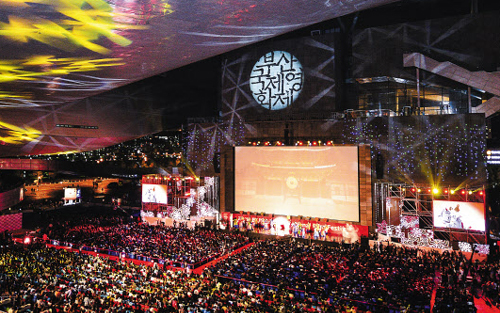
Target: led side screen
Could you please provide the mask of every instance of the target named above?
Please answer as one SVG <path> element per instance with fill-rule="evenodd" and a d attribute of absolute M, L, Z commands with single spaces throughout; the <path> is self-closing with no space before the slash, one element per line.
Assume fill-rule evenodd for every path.
<path fill-rule="evenodd" d="M 142 189 L 142 202 L 147 203 L 154 203 L 167 204 L 167 186 L 165 185 L 151 184 L 143 184 Z"/>
<path fill-rule="evenodd" d="M 345 146 L 341 147 L 235 147 L 235 210 L 240 211 L 260 212 L 296 216 L 300 215 L 333 219 L 337 220 L 359 222 L 358 151 L 357 147 Z"/>
<path fill-rule="evenodd" d="M 438 227 L 456 229 L 472 230 L 481 231 L 485 231 L 485 212 L 484 203 L 434 200 L 433 203 L 433 213 L 434 227 Z"/>
<path fill-rule="evenodd" d="M 76 200 L 77 198 L 77 188 L 65 188 L 64 191 L 64 198 L 67 200 Z"/>

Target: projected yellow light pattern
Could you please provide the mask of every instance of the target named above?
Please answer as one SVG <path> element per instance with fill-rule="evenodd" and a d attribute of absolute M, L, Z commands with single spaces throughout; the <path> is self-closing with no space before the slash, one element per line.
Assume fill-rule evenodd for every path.
<path fill-rule="evenodd" d="M 34 80 L 41 76 L 63 75 L 75 72 L 83 72 L 100 70 L 100 68 L 107 67 L 117 66 L 125 64 L 121 58 L 107 58 L 99 59 L 77 58 L 54 58 L 54 56 L 36 56 L 32 58 L 24 60 L 0 60 L 0 82 L 6 82 L 20 80 Z"/>
<path fill-rule="evenodd" d="M 36 129 L 29 127 L 23 128 L 7 123 L 0 121 L 0 134 L 4 132 L 4 135 L 0 135 L 0 143 L 5 144 L 21 144 L 27 142 L 35 141 L 41 136 L 41 132 Z"/>
<path fill-rule="evenodd" d="M 8 23 L 0 23 L 0 35 L 17 42 L 26 43 L 31 39 L 65 51 L 71 51 L 77 48 L 82 47 L 100 54 L 109 54 L 111 50 L 94 42 L 103 36 L 119 46 L 128 46 L 132 41 L 113 32 L 118 29 L 144 29 L 144 26 L 116 23 L 114 19 L 116 15 L 111 7 L 107 2 L 100 0 L 91 0 L 87 1 L 79 0 L 11 0 L 1 2 L 0 6 L 11 6 L 22 8 L 29 8 L 31 4 L 44 5 L 53 9 L 54 13 L 60 13 L 64 17 L 55 21 L 45 19 L 41 17 L 35 17 L 28 19 L 10 15 Z"/>
<path fill-rule="evenodd" d="M 8 22 L 0 22 L 0 37 L 21 44 L 29 44 L 32 40 L 57 49 L 68 52 L 75 52 L 76 49 L 83 48 L 101 55 L 109 54 L 112 50 L 102 45 L 95 42 L 103 38 L 108 39 L 110 43 L 124 47 L 130 45 L 133 41 L 118 34 L 117 31 L 123 29 L 146 29 L 146 27 L 116 21 L 123 21 L 128 14 L 115 12 L 113 7 L 105 1 L 101 0 L 9 0 L 0 2 L 0 8 L 9 9 L 13 12 L 29 10 L 41 5 L 45 7 L 43 16 L 39 14 L 16 16 L 14 12 L 8 15 Z M 36 82 L 43 80 L 53 81 L 54 77 L 58 77 L 78 72 L 98 71 L 106 67 L 113 67 L 125 65 L 121 58 L 70 57 L 66 58 L 58 58 L 53 55 L 34 55 L 26 59 L 14 60 L 0 60 L 0 83 L 10 83 L 18 81 L 32 81 Z M 34 95 L 24 92 L 17 92 L 9 87 L 0 88 L 0 101 L 10 101 L 6 105 L 14 104 L 16 100 L 31 99 Z M 168 3 L 163 2 L 163 14 L 169 14 L 174 12 Z M 49 89 L 54 85 L 47 85 Z M 51 17 L 50 21 L 47 16 Z"/>
<path fill-rule="evenodd" d="M 25 60 L 0 60 L 0 83 L 4 83 L 23 80 L 28 81 L 38 80 L 40 76 L 57 76 L 66 75 L 70 73 L 81 72 L 96 71 L 102 68 L 124 65 L 121 58 L 107 58 L 97 59 L 75 58 L 56 58 L 53 56 L 35 56 Z M 0 90 L 0 100 L 5 99 L 24 99 L 29 98 L 29 95 L 23 94 L 16 94 L 11 92 Z"/>
<path fill-rule="evenodd" d="M 16 94 L 14 93 L 3 91 L 0 90 L 0 101 L 4 99 L 28 99 L 31 98 L 27 95 Z"/>

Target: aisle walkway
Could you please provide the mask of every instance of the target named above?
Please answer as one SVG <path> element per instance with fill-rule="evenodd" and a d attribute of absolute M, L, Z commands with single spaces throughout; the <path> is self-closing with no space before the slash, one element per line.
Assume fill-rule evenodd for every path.
<path fill-rule="evenodd" d="M 59 246 L 50 244 L 45 245 L 50 248 L 63 249 L 68 251 L 75 252 L 83 253 L 110 259 L 116 261 L 120 261 L 131 262 L 135 264 L 142 265 L 153 266 L 156 264 L 153 262 L 143 261 L 135 259 L 123 258 L 116 256 L 112 256 L 107 254 L 103 254 L 92 251 L 83 250 L 75 249 L 68 247 Z M 219 262 L 252 246 L 254 243 L 252 242 L 231 252 L 220 257 L 197 268 L 193 269 L 193 273 L 197 274 L 201 274 L 206 267 L 209 267 Z M 183 271 L 187 269 L 183 268 L 180 268 L 169 266 L 165 268 L 173 270 L 179 270 Z M 23 240 L 20 238 L 16 238 L 16 241 L 21 244 Z"/>
<path fill-rule="evenodd" d="M 250 247 L 253 245 L 254 245 L 254 243 L 250 243 L 246 245 L 240 248 L 239 248 L 228 254 L 226 254 L 217 259 L 207 263 L 193 270 L 193 273 L 197 274 L 201 274 L 206 267 L 210 267 L 215 264 L 221 261 Z"/>
<path fill-rule="evenodd" d="M 437 292 L 437 290 L 435 286 L 434 288 L 431 296 L 430 307 L 430 312 L 433 313 L 434 303 L 435 305 L 435 300 Z"/>
<path fill-rule="evenodd" d="M 480 298 L 478 299 L 474 297 L 474 304 L 477 310 L 477 313 L 500 313 L 500 309 L 494 306 L 491 306 L 484 298 Z"/>

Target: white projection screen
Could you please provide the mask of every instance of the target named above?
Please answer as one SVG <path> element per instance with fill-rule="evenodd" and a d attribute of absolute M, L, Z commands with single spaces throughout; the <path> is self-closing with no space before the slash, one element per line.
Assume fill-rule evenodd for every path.
<path fill-rule="evenodd" d="M 167 186 L 165 185 L 153 184 L 143 184 L 142 187 L 142 202 L 145 203 L 152 203 L 167 204 Z"/>
<path fill-rule="evenodd" d="M 235 147 L 235 211 L 241 211 L 260 212 L 293 216 L 305 216 L 327 218 L 342 221 L 359 222 L 359 182 L 358 147 L 354 146 L 288 147 L 255 147 Z"/>

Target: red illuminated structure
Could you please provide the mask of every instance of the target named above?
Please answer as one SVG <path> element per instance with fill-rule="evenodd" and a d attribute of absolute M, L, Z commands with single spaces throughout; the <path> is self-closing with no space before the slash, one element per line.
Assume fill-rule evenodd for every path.
<path fill-rule="evenodd" d="M 142 209 L 146 211 L 151 211 L 155 212 L 162 211 L 167 211 L 174 206 L 178 207 L 186 201 L 186 199 L 190 197 L 191 188 L 195 188 L 197 180 L 192 177 L 166 176 L 161 175 L 147 175 L 142 177 Z"/>
<path fill-rule="evenodd" d="M 460 250 L 468 252 L 473 246 L 487 254 L 487 236 L 488 232 L 487 225 L 486 195 L 484 186 L 433 186 L 422 186 L 402 184 L 378 183 L 375 187 L 375 202 L 374 211 L 377 221 L 377 231 L 381 234 L 403 244 L 428 246 L 436 248 Z"/>

